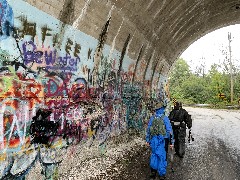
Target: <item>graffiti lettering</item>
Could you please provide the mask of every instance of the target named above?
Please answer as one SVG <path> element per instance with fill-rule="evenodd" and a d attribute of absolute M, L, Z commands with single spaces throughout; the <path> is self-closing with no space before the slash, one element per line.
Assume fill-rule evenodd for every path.
<path fill-rule="evenodd" d="M 40 51 L 36 51 L 36 45 L 32 42 L 34 41 L 30 41 L 26 43 L 25 43 L 22 45 L 24 58 L 24 64 L 27 65 L 27 64 L 35 62 L 41 64 L 39 63 L 43 63 L 42 58 L 41 58 L 43 54 L 44 53 Z"/>
<path fill-rule="evenodd" d="M 34 38 L 36 35 L 36 23 L 32 23 L 28 22 L 27 17 L 25 16 L 21 16 L 17 18 L 21 21 L 21 22 L 23 26 L 23 29 L 21 30 L 18 28 L 16 28 L 19 36 L 20 38 L 24 38 L 24 35 L 30 35 L 32 36 L 32 40 L 34 40 Z"/>
<path fill-rule="evenodd" d="M 52 35 L 48 32 L 51 31 L 50 27 L 49 29 L 47 25 L 44 26 L 43 26 L 41 30 L 42 34 L 42 42 L 44 42 L 46 37 L 46 36 L 50 36 Z"/>
<path fill-rule="evenodd" d="M 44 64 L 48 65 L 46 67 L 47 70 L 51 69 L 54 70 L 59 70 L 68 71 L 66 70 L 73 71 L 77 71 L 77 65 L 79 61 L 80 63 L 80 58 L 73 58 L 69 55 L 67 54 L 64 56 L 59 56 L 58 58 L 56 57 L 57 51 L 55 50 L 48 53 L 47 51 L 43 52 L 41 51 L 37 51 L 37 48 L 33 41 L 28 41 L 30 42 L 24 42 L 22 46 L 24 58 L 24 64 L 27 65 L 30 63 L 35 63 L 44 65 Z M 45 55 L 43 58 L 43 54 Z"/>

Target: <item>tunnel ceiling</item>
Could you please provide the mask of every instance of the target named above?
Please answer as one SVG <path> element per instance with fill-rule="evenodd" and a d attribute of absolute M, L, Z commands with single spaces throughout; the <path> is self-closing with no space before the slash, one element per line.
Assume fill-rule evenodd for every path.
<path fill-rule="evenodd" d="M 147 0 L 99 0 L 44 0 L 40 1 L 30 0 L 26 0 L 27 2 L 64 22 L 64 23 L 72 25 L 82 31 L 96 38 L 98 38 L 105 23 L 111 17 L 110 25 L 106 43 L 110 45 L 114 45 L 120 52 L 129 33 L 131 37 L 128 54 L 131 58 L 136 59 L 142 45 L 144 45 L 144 51 L 146 56 L 154 54 L 160 61 L 163 61 L 168 65 L 163 68 L 167 73 L 173 63 L 190 44 L 207 33 L 224 26 L 235 24 L 240 22 L 240 0 Z"/>

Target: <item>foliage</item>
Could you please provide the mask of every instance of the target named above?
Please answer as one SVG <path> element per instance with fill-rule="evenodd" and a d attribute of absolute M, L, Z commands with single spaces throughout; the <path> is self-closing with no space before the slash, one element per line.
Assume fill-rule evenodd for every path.
<path fill-rule="evenodd" d="M 169 77 L 171 98 L 175 98 L 179 101 L 181 101 L 186 104 L 190 104 L 195 103 L 201 104 L 205 103 L 210 104 L 217 105 L 230 104 L 230 78 L 229 69 L 226 68 L 228 64 L 224 63 L 221 65 L 213 64 L 208 72 L 203 73 L 199 73 L 199 70 L 194 73 L 190 71 L 190 67 L 184 59 L 180 59 L 176 61 L 176 62 L 171 72 Z M 238 99 L 240 96 L 240 75 L 239 71 L 235 66 L 234 73 L 234 103 L 236 104 Z M 225 94 L 226 98 L 219 98 L 219 93 Z"/>

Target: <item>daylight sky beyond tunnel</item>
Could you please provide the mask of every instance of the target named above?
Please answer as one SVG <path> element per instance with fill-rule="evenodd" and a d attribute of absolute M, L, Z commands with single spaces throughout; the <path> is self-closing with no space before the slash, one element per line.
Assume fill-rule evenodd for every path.
<path fill-rule="evenodd" d="M 222 28 L 221 28 L 210 33 L 209 33 L 196 41 L 186 49 L 180 57 L 186 60 L 190 66 L 193 71 L 197 66 L 201 65 L 200 64 L 199 62 L 200 62 L 206 65 L 206 70 L 210 69 L 211 64 L 215 63 L 220 64 L 222 63 L 224 59 L 224 54 L 223 56 L 222 51 L 223 49 L 228 51 L 228 32 L 230 32 L 232 37 L 231 45 L 232 51 L 232 58 L 234 65 L 239 66 L 240 66 L 240 24 L 236 24 L 238 25 L 233 25 Z"/>

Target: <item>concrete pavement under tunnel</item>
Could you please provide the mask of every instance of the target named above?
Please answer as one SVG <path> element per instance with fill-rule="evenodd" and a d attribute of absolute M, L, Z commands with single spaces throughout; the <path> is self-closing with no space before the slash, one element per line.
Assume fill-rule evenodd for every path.
<path fill-rule="evenodd" d="M 140 0 L 122 1 L 118 0 L 38 0 L 0 0 L 0 8 L 0 97 L 0 157 L 1 163 L 0 174 L 2 179 L 24 179 L 36 162 L 41 162 L 46 179 L 57 179 L 59 164 L 67 159 L 62 157 L 65 151 L 72 146 L 89 142 L 97 143 L 101 152 L 105 151 L 108 139 L 125 132 L 129 129 L 134 129 L 140 132 L 144 131 L 152 109 L 152 103 L 158 101 L 169 103 L 168 74 L 174 62 L 188 46 L 201 37 L 215 29 L 240 22 L 240 2 L 235 0 L 185 0 L 181 1 L 153 0 L 148 1 Z"/>

